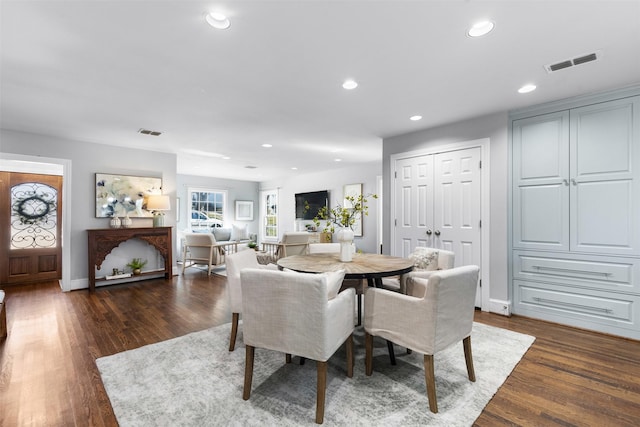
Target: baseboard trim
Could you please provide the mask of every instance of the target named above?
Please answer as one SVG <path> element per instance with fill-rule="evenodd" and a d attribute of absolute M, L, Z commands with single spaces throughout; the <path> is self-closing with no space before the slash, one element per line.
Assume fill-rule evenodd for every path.
<path fill-rule="evenodd" d="M 512 305 L 511 301 L 507 301 L 494 299 L 490 299 L 489 312 L 498 314 L 510 317 L 512 313 Z"/>

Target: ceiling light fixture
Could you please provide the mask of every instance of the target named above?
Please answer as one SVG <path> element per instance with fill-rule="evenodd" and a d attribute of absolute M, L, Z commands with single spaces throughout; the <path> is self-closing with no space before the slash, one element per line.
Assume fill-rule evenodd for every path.
<path fill-rule="evenodd" d="M 265 143 L 265 144 L 260 145 L 265 148 L 271 148 L 272 146 L 272 144 Z"/>
<path fill-rule="evenodd" d="M 336 162 L 340 162 L 343 160 L 339 158 L 337 158 L 333 160 Z"/>
<path fill-rule="evenodd" d="M 356 88 L 358 85 L 358 83 L 356 81 L 352 80 L 347 80 L 343 83 L 342 87 L 347 90 L 351 90 Z"/>
<path fill-rule="evenodd" d="M 495 25 L 492 21 L 483 21 L 475 24 L 468 30 L 467 35 L 470 37 L 479 37 L 483 36 L 487 34 L 493 30 Z"/>
<path fill-rule="evenodd" d="M 223 156 L 222 159 L 225 160 L 229 160 L 232 159 L 228 156 Z"/>
<path fill-rule="evenodd" d="M 535 90 L 536 89 L 536 85 L 532 84 L 527 84 L 518 89 L 518 92 L 522 94 L 531 92 Z"/>
<path fill-rule="evenodd" d="M 213 12 L 206 14 L 205 19 L 208 24 L 214 28 L 223 30 L 230 28 L 230 22 L 228 18 L 223 14 L 216 12 Z"/>
<path fill-rule="evenodd" d="M 415 116 L 411 116 L 410 119 L 412 121 L 418 121 L 422 119 L 422 116 L 420 115 L 413 115 Z"/>
<path fill-rule="evenodd" d="M 291 170 L 298 170 L 298 168 L 296 167 L 291 167 Z"/>

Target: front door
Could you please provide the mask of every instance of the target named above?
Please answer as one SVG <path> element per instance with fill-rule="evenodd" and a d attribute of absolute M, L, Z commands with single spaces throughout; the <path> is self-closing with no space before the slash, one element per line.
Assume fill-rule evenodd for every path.
<path fill-rule="evenodd" d="M 61 243 L 62 205 L 61 199 L 62 183 L 62 176 L 6 172 L 0 172 L 0 263 L 0 284 L 17 284 L 60 279 L 62 274 L 62 247 Z"/>

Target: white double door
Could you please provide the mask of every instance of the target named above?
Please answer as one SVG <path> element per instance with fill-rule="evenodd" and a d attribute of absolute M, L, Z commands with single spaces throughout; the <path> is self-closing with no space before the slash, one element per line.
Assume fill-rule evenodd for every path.
<path fill-rule="evenodd" d="M 481 147 L 473 147 L 464 149 L 397 159 L 395 163 L 394 206 L 391 211 L 395 218 L 393 226 L 392 245 L 394 256 L 408 257 L 417 245 L 449 250 L 455 253 L 455 266 L 470 265 L 481 265 Z M 476 299 L 476 305 L 481 307 L 481 293 L 479 288 Z"/>

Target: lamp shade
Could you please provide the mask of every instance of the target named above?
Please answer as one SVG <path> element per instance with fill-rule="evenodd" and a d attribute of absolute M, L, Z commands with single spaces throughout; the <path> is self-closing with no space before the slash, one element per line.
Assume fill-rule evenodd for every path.
<path fill-rule="evenodd" d="M 163 195 L 152 195 L 148 197 L 147 206 L 147 210 L 152 211 L 163 211 L 170 210 L 170 200 L 169 196 Z"/>

